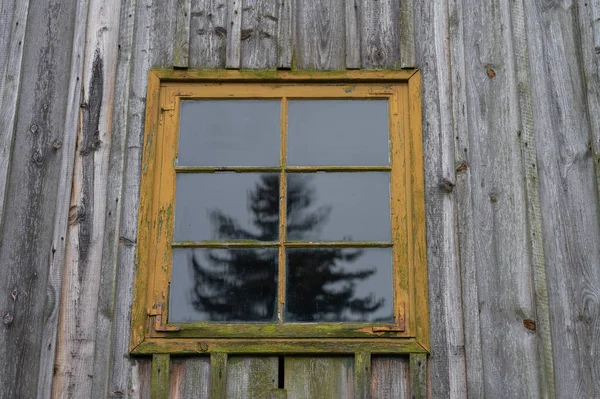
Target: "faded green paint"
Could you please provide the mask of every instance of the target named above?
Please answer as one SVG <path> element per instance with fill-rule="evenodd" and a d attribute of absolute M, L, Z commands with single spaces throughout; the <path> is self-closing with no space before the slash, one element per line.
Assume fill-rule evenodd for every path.
<path fill-rule="evenodd" d="M 170 355 L 166 354 L 154 354 L 152 360 L 151 390 L 151 399 L 169 399 L 169 377 Z"/>

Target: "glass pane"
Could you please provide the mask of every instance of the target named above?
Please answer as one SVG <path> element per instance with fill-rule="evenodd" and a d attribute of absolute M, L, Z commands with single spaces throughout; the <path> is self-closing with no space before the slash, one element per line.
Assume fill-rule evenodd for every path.
<path fill-rule="evenodd" d="M 277 294 L 277 249 L 269 248 L 234 249 L 204 249 L 174 248 L 173 253 L 172 279 L 170 286 L 169 313 L 169 322 L 176 323 L 199 321 L 247 322 L 272 321 L 276 320 Z"/>
<path fill-rule="evenodd" d="M 181 173 L 177 175 L 174 237 L 174 241 L 227 240 L 250 240 L 273 241 L 278 239 L 279 219 L 279 174 L 237 173 L 188 174 Z"/>
<path fill-rule="evenodd" d="M 355 172 L 353 173 L 295 173 L 287 175 L 287 240 L 324 241 L 389 241 L 391 237 L 389 197 L 389 172 Z"/>
<path fill-rule="evenodd" d="M 336 248 L 322 248 L 318 249 L 287 249 L 287 266 L 286 307 L 285 320 L 293 322 L 338 322 L 342 321 L 367 322 L 393 322 L 393 286 L 391 248 L 346 249 Z"/>
<path fill-rule="evenodd" d="M 387 100 L 295 100 L 289 101 L 288 116 L 288 153 L 287 164 L 292 165 L 389 165 L 389 129 L 388 104 Z"/>
<path fill-rule="evenodd" d="M 179 139 L 178 165 L 183 166 L 278 166 L 280 154 L 280 100 L 188 100 L 181 102 L 181 109 Z"/>

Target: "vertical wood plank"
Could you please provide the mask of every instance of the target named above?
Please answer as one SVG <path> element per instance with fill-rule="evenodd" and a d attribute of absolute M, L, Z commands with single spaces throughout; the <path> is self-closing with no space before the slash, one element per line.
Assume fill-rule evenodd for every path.
<path fill-rule="evenodd" d="M 241 60 L 241 42 L 242 20 L 242 0 L 227 0 L 227 37 L 226 60 L 226 68 L 231 69 L 239 69 Z"/>
<path fill-rule="evenodd" d="M 0 25 L 1 29 L 0 46 L 0 125 L 0 172 L 0 238 L 3 233 L 3 221 L 5 197 L 7 193 L 7 182 L 8 170 L 12 153 L 13 140 L 15 132 L 15 120 L 17 113 L 18 93 L 21 77 L 21 64 L 23 56 L 23 43 L 26 31 L 29 1 L 3 1 L 0 5 Z"/>
<path fill-rule="evenodd" d="M 295 43 L 295 67 L 299 69 L 307 69 L 328 70 L 345 68 L 345 10 L 343 1 L 329 0 L 316 0 L 308 2 L 297 1 L 294 15 L 295 19 L 296 38 Z"/>
<path fill-rule="evenodd" d="M 402 399 L 410 397 L 409 361 L 409 357 L 387 356 L 374 356 L 372 359 L 372 372 L 370 390 L 370 397 L 374 399 Z"/>
<path fill-rule="evenodd" d="M 150 18 L 145 21 L 146 23 L 150 22 L 150 50 L 152 62 L 151 67 L 156 67 L 171 68 L 173 65 L 173 57 L 176 26 L 176 20 L 177 0 L 141 0 L 147 2 L 146 6 L 150 7 Z M 147 71 L 141 71 L 147 74 Z"/>
<path fill-rule="evenodd" d="M 177 7 L 176 26 L 173 55 L 173 66 L 176 68 L 187 68 L 189 64 L 189 49 L 190 33 L 191 11 L 191 0 L 177 0 Z"/>
<path fill-rule="evenodd" d="M 418 399 L 425 399 L 427 396 L 427 354 L 410 354 L 410 376 L 411 398 Z"/>
<path fill-rule="evenodd" d="M 107 176 L 112 134 L 112 110 L 109 106 L 114 98 L 116 76 L 120 5 L 120 0 L 90 0 L 88 11 L 82 82 L 82 87 L 84 107 L 80 107 L 81 124 L 77 134 L 77 151 L 73 174 L 70 216 L 74 217 L 68 227 L 63 280 L 62 307 L 56 363 L 61 372 L 55 380 L 54 391 L 75 397 L 87 397 L 91 395 L 93 379 L 85 376 L 93 375 L 96 334 L 96 316 L 101 275 L 101 267 L 88 267 L 88 265 L 102 265 L 102 250 L 105 227 Z"/>
<path fill-rule="evenodd" d="M 347 399 L 354 396 L 354 362 L 352 357 L 301 357 L 285 356 L 285 370 L 284 385 L 288 395 L 288 399 L 333 398 Z"/>
<path fill-rule="evenodd" d="M 359 69 L 361 65 L 360 62 L 360 39 L 359 16 L 359 0 L 345 0 L 346 30 L 346 35 L 345 39 L 346 43 L 346 69 Z"/>
<path fill-rule="evenodd" d="M 35 8 L 27 1 L 15 2 L 10 29 L 12 36 L 4 67 L 16 68 L 9 70 L 3 68 L 0 72 L 2 91 L 1 128 L 8 130 L 0 132 L 0 151 L 6 151 L 0 158 L 7 168 L 2 167 L 1 198 L 3 202 L 2 217 L 2 233 L 0 237 L 0 263 L 3 267 L 0 282 L 0 312 L 2 319 L 0 357 L 5 362 L 0 371 L 0 397 L 12 398 L 16 397 L 33 398 L 37 397 L 41 363 L 47 364 L 47 350 L 54 350 L 54 340 L 50 339 L 51 347 L 47 347 L 42 334 L 56 319 L 58 293 L 46 292 L 56 287 L 48 285 L 50 264 L 53 254 L 52 240 L 56 216 L 57 198 L 63 154 L 62 143 L 68 135 L 64 130 L 70 76 L 71 54 L 77 4 L 50 0 L 35 3 Z"/>
<path fill-rule="evenodd" d="M 414 20 L 414 8 L 413 1 L 409 0 L 400 0 L 399 24 L 400 56 L 400 68 L 412 68 L 416 66 L 415 59 L 415 51 Z"/>
<path fill-rule="evenodd" d="M 227 391 L 227 365 L 228 355 L 225 353 L 220 353 L 211 353 L 210 358 L 210 381 L 209 390 L 211 399 L 225 399 Z"/>
<path fill-rule="evenodd" d="M 368 399 L 371 386 L 371 354 L 368 352 L 356 352 L 354 359 L 354 386 L 355 398 L 360 399 Z"/>
<path fill-rule="evenodd" d="M 415 23 L 416 49 L 417 64 L 421 67 L 421 95 L 423 110 L 423 152 L 425 175 L 425 183 L 429 301 L 430 341 L 432 354 L 429 371 L 431 379 L 431 397 L 463 397 L 467 395 L 466 386 L 463 325 L 460 293 L 461 289 L 457 243 L 456 219 L 457 205 L 452 195 L 452 188 L 455 184 L 454 145 L 455 132 L 452 125 L 451 90 L 448 84 L 451 80 L 449 59 L 448 22 L 447 2 L 415 2 L 415 15 L 419 15 L 419 23 Z"/>
<path fill-rule="evenodd" d="M 52 240 L 53 255 L 50 262 L 48 273 L 47 301 L 48 305 L 47 316 L 44 325 L 42 347 L 46 349 L 41 352 L 37 397 L 42 398 L 51 397 L 53 381 L 56 375 L 55 368 L 56 356 L 58 344 L 57 340 L 60 311 L 62 282 L 65 263 L 66 239 L 69 220 L 69 208 L 70 204 L 75 152 L 79 122 L 82 85 L 80 77 L 82 76 L 87 25 L 88 1 L 80 1 L 77 6 L 73 37 L 68 94 L 66 105 L 66 115 L 64 123 L 64 130 L 65 134 L 60 145 L 64 155 L 61 161 L 60 173 L 61 179 L 58 184 L 57 196 L 56 215 Z"/>
<path fill-rule="evenodd" d="M 555 397 L 553 355 L 548 296 L 546 260 L 543 245 L 542 219 L 539 194 L 539 179 L 537 167 L 533 166 L 537 163 L 536 145 L 533 115 L 533 101 L 531 91 L 529 55 L 527 42 L 523 1 L 519 0 L 511 3 L 511 17 L 513 24 L 513 47 L 515 55 L 516 73 L 518 88 L 518 96 L 521 113 L 521 149 L 523 156 L 526 193 L 528 226 L 531 251 L 536 310 L 536 328 L 539 332 L 538 347 L 538 366 L 540 378 L 539 384 L 541 389 L 542 397 Z"/>
<path fill-rule="evenodd" d="M 360 0 L 361 47 L 362 68 L 367 69 L 392 69 L 400 67 L 400 47 L 399 6 L 399 0 L 380 0 L 376 1 L 368 0 Z"/>
<path fill-rule="evenodd" d="M 210 358 L 207 356 L 199 356 L 195 357 L 171 357 L 169 399 L 185 399 L 208 398 L 209 390 Z"/>
<path fill-rule="evenodd" d="M 241 0 L 242 4 L 241 56 L 241 68 L 246 69 L 275 69 L 277 62 L 277 53 L 279 21 L 280 14 L 279 10 L 280 0 Z"/>
<path fill-rule="evenodd" d="M 293 38 L 293 0 L 279 0 L 279 13 L 278 24 L 277 47 L 277 68 L 282 69 L 288 69 L 292 68 Z"/>
<path fill-rule="evenodd" d="M 600 351 L 600 251 L 600 220 L 597 188 L 595 184 L 593 150 L 595 146 L 594 125 L 598 126 L 598 115 L 589 113 L 586 89 L 598 96 L 598 88 L 582 74 L 593 50 L 598 63 L 597 50 L 590 46 L 595 34 L 589 30 L 584 31 L 576 24 L 578 7 L 592 7 L 600 10 L 598 2 L 573 3 L 558 1 L 556 7 L 547 7 L 535 1 L 524 1 L 525 23 L 529 53 L 535 143 L 525 143 L 536 147 L 537 160 L 523 167 L 538 170 L 544 251 L 548 262 L 546 266 L 555 379 L 556 397 L 595 397 L 600 395 L 600 368 L 597 355 Z M 583 35 L 589 47 L 581 48 Z"/>
<path fill-rule="evenodd" d="M 227 363 L 227 386 L 226 397 L 229 399 L 260 398 L 268 398 L 277 390 L 278 384 L 278 371 L 279 361 L 278 357 L 255 357 L 229 356 Z"/>
<path fill-rule="evenodd" d="M 151 392 L 150 397 L 153 399 L 169 399 L 169 379 L 170 355 L 160 354 L 156 354 L 152 356 L 152 367 Z"/>
<path fill-rule="evenodd" d="M 226 54 L 228 30 L 227 21 L 227 0 L 191 0 L 190 45 L 189 63 L 191 68 L 225 68 L 226 62 Z"/>

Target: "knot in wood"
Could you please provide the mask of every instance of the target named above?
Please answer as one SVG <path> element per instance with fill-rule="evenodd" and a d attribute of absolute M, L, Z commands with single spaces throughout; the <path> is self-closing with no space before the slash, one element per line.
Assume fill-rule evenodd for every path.
<path fill-rule="evenodd" d="M 59 149 L 62 147 L 62 141 L 56 140 L 53 144 L 53 148 L 58 150 Z"/>
<path fill-rule="evenodd" d="M 44 157 L 41 151 L 34 151 L 31 156 L 31 158 L 30 158 L 32 162 L 38 165 L 42 165 L 44 161 Z"/>
<path fill-rule="evenodd" d="M 523 322 L 525 328 L 531 331 L 536 331 L 536 323 L 534 320 L 528 319 L 524 319 Z"/>
<path fill-rule="evenodd" d="M 34 123 L 30 126 L 30 130 L 32 133 L 36 133 L 38 129 L 38 125 Z"/>
<path fill-rule="evenodd" d="M 491 79 L 495 78 L 496 77 L 496 73 L 494 69 L 490 67 L 489 66 L 486 70 L 487 76 Z"/>
<path fill-rule="evenodd" d="M 455 186 L 455 183 L 447 179 L 443 179 L 441 185 L 440 185 L 443 189 L 446 192 L 451 193 L 453 190 Z"/>
<path fill-rule="evenodd" d="M 13 315 L 11 313 L 7 313 L 4 317 L 3 320 L 4 324 L 8 325 L 12 323 L 14 319 Z"/>

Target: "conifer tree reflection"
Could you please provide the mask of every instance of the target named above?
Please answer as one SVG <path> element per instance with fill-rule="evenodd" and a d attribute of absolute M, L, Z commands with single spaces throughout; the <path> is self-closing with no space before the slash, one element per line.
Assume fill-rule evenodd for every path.
<path fill-rule="evenodd" d="M 192 304 L 196 310 L 209 315 L 209 319 L 215 321 L 269 321 L 275 319 L 277 290 L 277 250 L 272 248 L 218 249 L 206 251 L 207 255 L 202 260 L 193 255 L 191 262 L 195 282 L 192 291 Z M 349 271 L 339 264 L 357 262 L 363 253 L 359 250 L 334 248 L 290 249 L 287 258 L 288 280 L 286 298 L 291 299 L 286 307 L 286 320 L 301 321 L 342 321 L 351 318 L 365 320 L 364 316 L 376 311 L 383 305 L 383 299 L 377 300 L 371 295 L 361 298 L 355 298 L 355 283 L 368 278 L 375 273 L 375 269 L 368 268 Z M 217 239 L 274 241 L 278 239 L 279 219 L 279 174 L 264 174 L 248 197 L 248 206 L 257 232 L 253 233 L 243 228 L 231 217 L 218 210 L 211 211 L 210 217 Z M 310 183 L 310 175 L 289 175 L 287 200 L 288 222 L 287 234 L 289 239 L 300 240 L 313 236 L 327 220 L 332 208 L 328 206 L 321 206 L 308 211 L 315 201 L 315 189 Z"/>

